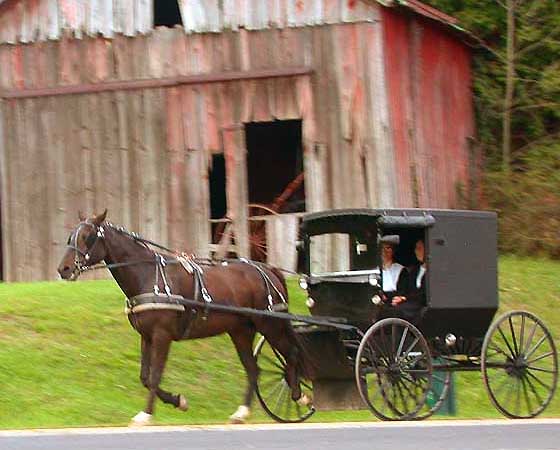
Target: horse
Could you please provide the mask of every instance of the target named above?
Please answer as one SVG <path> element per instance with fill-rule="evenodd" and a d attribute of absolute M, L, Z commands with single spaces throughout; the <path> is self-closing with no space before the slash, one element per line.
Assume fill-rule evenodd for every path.
<path fill-rule="evenodd" d="M 159 293 L 178 295 L 186 299 L 194 299 L 204 294 L 201 302 L 264 310 L 287 300 L 288 294 L 285 280 L 280 270 L 264 264 L 248 261 L 199 266 L 195 263 L 177 264 L 178 257 L 154 252 L 148 243 L 158 245 L 106 221 L 107 209 L 101 214 L 87 218 L 79 213 L 79 222 L 68 238 L 68 245 L 58 268 L 61 279 L 75 281 L 82 272 L 104 262 L 128 300 L 142 295 L 155 296 Z M 285 378 L 291 391 L 292 400 L 305 404 L 309 401 L 301 391 L 299 379 L 305 369 L 301 361 L 301 346 L 289 321 L 268 317 L 248 316 L 220 311 L 221 312 L 157 304 L 153 308 L 147 307 L 135 312 L 133 308 L 128 310 L 128 319 L 141 338 L 141 359 L 140 380 L 148 392 L 145 409 L 132 417 L 131 424 L 136 427 L 152 423 L 156 397 L 182 411 L 188 410 L 188 399 L 182 394 L 172 394 L 159 387 L 172 341 L 204 338 L 227 333 L 232 340 L 246 373 L 248 382 L 243 402 L 230 417 L 231 423 L 244 423 L 248 418 L 257 383 L 259 370 L 252 349 L 255 335 L 258 331 L 285 358 L 286 364 Z"/>

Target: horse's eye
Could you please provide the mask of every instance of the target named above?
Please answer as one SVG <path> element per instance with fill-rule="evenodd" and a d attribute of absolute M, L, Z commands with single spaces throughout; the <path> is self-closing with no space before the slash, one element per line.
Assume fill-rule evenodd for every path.
<path fill-rule="evenodd" d="M 86 244 L 87 248 L 88 248 L 92 247 L 95 242 L 96 235 L 93 232 L 91 235 L 90 233 L 86 239 Z"/>

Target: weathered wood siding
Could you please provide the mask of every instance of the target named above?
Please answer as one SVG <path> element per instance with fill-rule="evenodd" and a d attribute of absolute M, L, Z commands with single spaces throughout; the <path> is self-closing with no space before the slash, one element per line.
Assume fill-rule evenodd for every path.
<path fill-rule="evenodd" d="M 375 173 L 391 150 L 378 132 L 388 126 L 376 111 L 387 109 L 369 92 L 372 73 L 383 73 L 379 65 L 380 32 L 375 24 L 363 24 L 308 28 L 185 35 L 181 30 L 160 29 L 148 36 L 104 38 L 68 39 L 15 46 L 0 45 L 0 63 L 3 67 L 0 86 L 4 93 L 36 88 L 207 73 L 308 66 L 316 70 L 313 76 L 226 82 L 132 91 L 6 99 L 2 103 L 4 138 L 2 144 L 5 278 L 11 280 L 51 278 L 78 210 L 99 211 L 108 206 L 110 220 L 177 248 L 205 254 L 209 240 L 207 163 L 211 152 L 224 152 L 228 129 L 246 122 L 302 118 L 306 167 L 316 180 L 308 184 L 309 209 L 355 206 L 378 206 L 377 197 L 388 189 L 374 180 L 366 184 L 366 173 Z M 45 265 L 33 256 L 38 252 L 49 260 Z M 240 209 L 242 213 L 244 191 L 239 187 Z M 234 151 L 244 152 L 243 145 L 233 145 Z M 342 67 L 331 62 L 347 59 Z"/>
<path fill-rule="evenodd" d="M 76 37 L 101 35 L 105 37 L 111 37 L 117 34 L 132 36 L 149 33 L 154 27 L 153 10 L 154 0 L 4 0 L 0 5 L 0 43 L 30 42 L 39 40 L 58 39 L 65 33 Z M 178 0 L 185 32 L 217 32 L 242 29 L 253 30 L 368 21 L 372 22 L 378 19 L 378 10 L 374 0 Z"/>

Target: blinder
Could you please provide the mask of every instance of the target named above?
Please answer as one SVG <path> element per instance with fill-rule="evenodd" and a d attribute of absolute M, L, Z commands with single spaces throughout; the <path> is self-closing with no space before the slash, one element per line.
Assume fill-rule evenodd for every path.
<path fill-rule="evenodd" d="M 67 246 L 75 251 L 75 255 L 74 259 L 76 275 L 88 270 L 88 264 L 92 254 L 99 239 L 104 237 L 104 227 L 88 222 L 81 222 L 73 233 L 69 237 L 67 244 Z M 78 246 L 78 242 L 77 242 L 80 231 L 83 226 L 88 226 L 93 227 L 94 232 L 89 234 L 85 239 L 86 250 L 82 251 Z"/>

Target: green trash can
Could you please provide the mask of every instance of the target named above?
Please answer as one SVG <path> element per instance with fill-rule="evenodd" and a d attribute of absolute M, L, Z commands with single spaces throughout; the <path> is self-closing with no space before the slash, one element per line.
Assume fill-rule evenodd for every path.
<path fill-rule="evenodd" d="M 426 402 L 431 407 L 433 407 L 439 399 L 445 387 L 445 381 L 447 376 L 450 376 L 448 391 L 446 396 L 442 404 L 435 415 L 439 415 L 456 416 L 456 404 L 454 382 L 454 375 L 452 372 L 434 371 L 432 379 L 432 388 L 428 394 Z M 434 365 L 441 361 L 434 360 Z"/>

